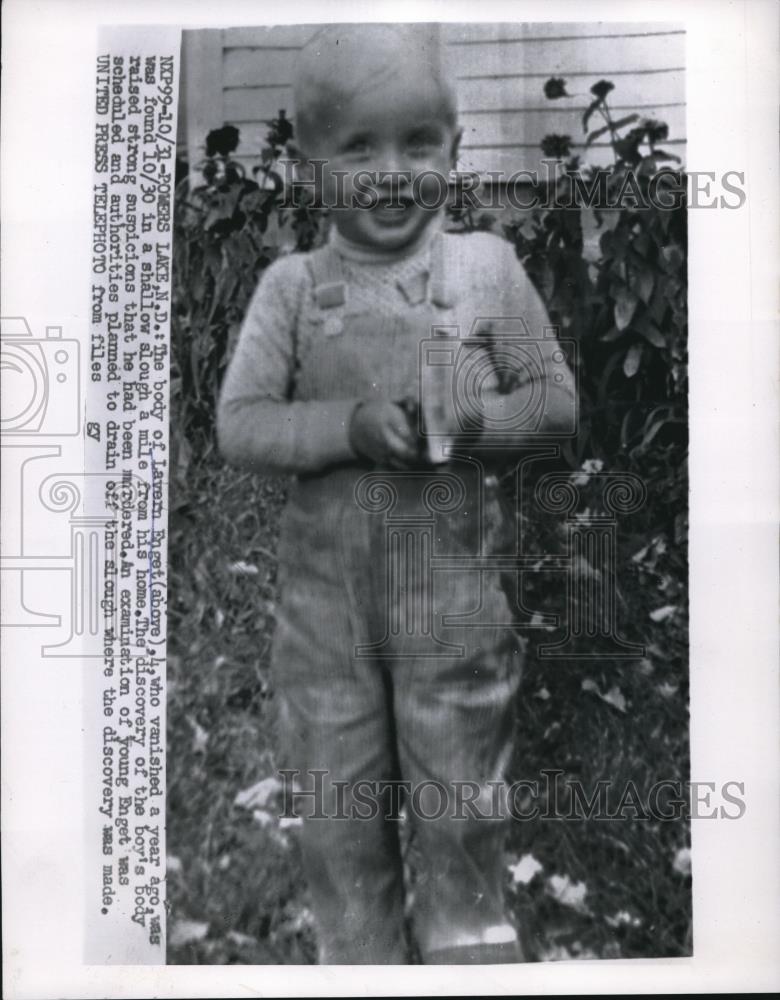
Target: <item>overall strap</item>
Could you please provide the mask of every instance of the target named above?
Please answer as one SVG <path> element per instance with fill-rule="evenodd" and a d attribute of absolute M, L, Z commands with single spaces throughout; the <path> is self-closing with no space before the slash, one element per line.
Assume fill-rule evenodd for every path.
<path fill-rule="evenodd" d="M 348 287 L 347 276 L 342 257 L 329 243 L 309 254 L 307 263 L 312 277 L 315 301 L 319 308 L 327 309 L 346 305 L 348 300 Z M 449 260 L 446 243 L 448 238 L 444 232 L 436 232 L 430 250 L 430 261 L 427 299 L 435 306 L 445 309 L 452 308 L 458 301 L 456 281 Z M 424 300 L 424 291 L 418 291 L 416 282 L 409 279 L 397 283 L 410 303 Z"/>
<path fill-rule="evenodd" d="M 346 277 L 341 257 L 330 245 L 327 244 L 311 253 L 307 262 L 313 280 L 315 301 L 319 307 L 325 309 L 345 305 L 347 298 L 347 286 Z"/>
<path fill-rule="evenodd" d="M 431 265 L 429 291 L 429 299 L 435 306 L 445 309 L 454 307 L 457 301 L 457 291 L 453 274 L 449 262 L 449 255 L 447 251 L 446 242 L 448 238 L 444 232 L 438 231 L 434 237 L 431 249 Z M 450 239 L 459 238 L 450 236 Z"/>

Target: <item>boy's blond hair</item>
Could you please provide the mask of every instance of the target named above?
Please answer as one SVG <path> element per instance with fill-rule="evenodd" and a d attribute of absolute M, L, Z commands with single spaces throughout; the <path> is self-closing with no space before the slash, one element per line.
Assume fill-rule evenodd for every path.
<path fill-rule="evenodd" d="M 309 152 L 320 138 L 326 137 L 333 121 L 349 113 L 349 104 L 354 97 L 381 88 L 398 79 L 428 98 L 444 120 L 454 129 L 458 118 L 454 87 L 444 66 L 439 26 L 435 24 L 330 24 L 317 31 L 300 53 L 294 84 L 296 125 L 299 144 Z"/>

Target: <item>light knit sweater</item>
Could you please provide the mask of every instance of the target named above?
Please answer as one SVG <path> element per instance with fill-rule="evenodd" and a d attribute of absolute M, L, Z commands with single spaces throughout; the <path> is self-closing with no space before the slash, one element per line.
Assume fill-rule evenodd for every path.
<path fill-rule="evenodd" d="M 522 318 L 531 337 L 552 352 L 557 343 L 549 338 L 549 320 L 541 301 L 508 242 L 491 234 L 443 234 L 437 239 L 440 222 L 437 218 L 414 244 L 399 252 L 373 253 L 348 243 L 333 229 L 328 247 L 305 254 L 292 254 L 277 259 L 264 273 L 250 303 L 222 391 L 218 417 L 218 432 L 221 450 L 230 462 L 268 473 L 315 473 L 332 465 L 356 460 L 349 438 L 349 423 L 358 398 L 295 400 L 294 389 L 298 323 L 305 310 L 316 309 L 313 255 L 337 252 L 352 302 L 378 316 L 392 316 L 410 309 L 409 288 L 433 274 L 433 252 L 441 252 L 448 287 L 452 290 L 454 302 L 447 321 L 457 323 L 462 338 L 469 335 L 477 319 L 512 324 Z M 558 364 L 556 381 L 547 382 L 545 422 L 554 431 L 559 412 L 572 411 L 574 388 L 569 370 L 562 384 Z"/>

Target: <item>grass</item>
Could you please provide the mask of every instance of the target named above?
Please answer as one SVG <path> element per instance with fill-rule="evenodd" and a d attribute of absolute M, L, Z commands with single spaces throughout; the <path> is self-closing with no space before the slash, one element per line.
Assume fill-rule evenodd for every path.
<path fill-rule="evenodd" d="M 275 532 L 284 497 L 284 483 L 228 470 L 209 447 L 181 469 L 171 492 L 170 539 L 168 726 L 168 842 L 169 962 L 175 964 L 297 964 L 314 962 L 315 938 L 300 869 L 295 826 L 279 825 L 272 806 L 246 809 L 235 804 L 237 794 L 274 774 L 274 702 L 268 667 L 276 598 Z M 687 646 L 685 624 L 685 559 L 671 542 L 675 529 L 665 503 L 643 509 L 621 534 L 619 615 L 628 639 L 646 644 L 647 655 L 643 661 L 542 661 L 531 655 L 517 703 L 519 740 L 511 777 L 544 781 L 544 769 L 558 768 L 590 790 L 605 777 L 621 790 L 633 781 L 641 799 L 656 780 L 688 778 Z M 690 877 L 684 865 L 690 834 L 686 819 L 666 822 L 640 818 L 608 821 L 594 819 L 515 821 L 507 848 L 507 881 L 511 906 L 536 959 L 680 956 L 691 953 Z M 561 612 L 562 576 L 538 581 L 528 599 L 540 609 Z M 561 526 L 551 522 L 536 530 L 540 543 L 551 550 L 562 544 Z M 659 606 L 676 609 L 654 622 L 649 613 Z M 546 797 L 541 793 L 536 803 L 544 810 Z"/>

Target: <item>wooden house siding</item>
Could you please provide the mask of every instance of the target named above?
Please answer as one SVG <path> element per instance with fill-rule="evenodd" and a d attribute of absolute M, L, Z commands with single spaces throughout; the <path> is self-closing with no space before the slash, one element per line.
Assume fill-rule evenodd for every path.
<path fill-rule="evenodd" d="M 459 168 L 482 172 L 539 169 L 541 139 L 548 133 L 569 134 L 576 146 L 583 143 L 582 110 L 589 99 L 589 87 L 602 77 L 615 83 L 609 102 L 617 117 L 635 112 L 644 117 L 661 119 L 669 124 L 669 148 L 684 159 L 685 139 L 685 33 L 681 27 L 662 23 L 550 23 L 442 24 L 445 55 L 456 81 L 463 134 Z M 296 53 L 318 27 L 307 25 L 198 30 L 184 32 L 184 131 L 191 166 L 202 158 L 205 135 L 211 129 L 230 122 L 242 131 L 238 156 L 249 169 L 258 163 L 268 123 L 283 108 L 294 122 L 295 112 L 291 82 Z M 545 100 L 542 85 L 551 76 L 565 77 L 571 99 Z M 587 151 L 588 162 L 609 163 L 612 152 L 603 140 Z"/>

